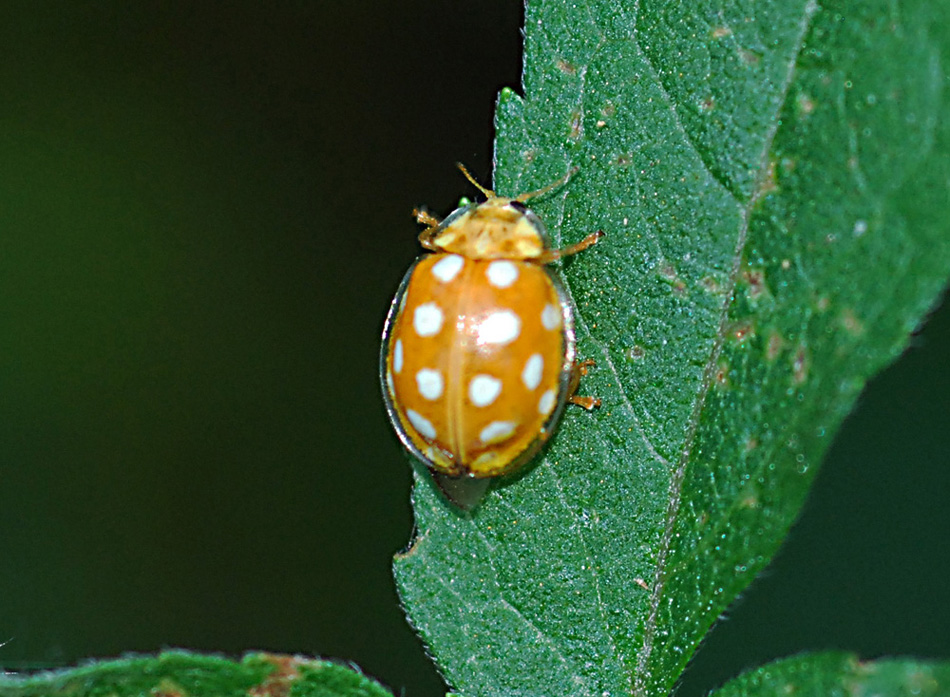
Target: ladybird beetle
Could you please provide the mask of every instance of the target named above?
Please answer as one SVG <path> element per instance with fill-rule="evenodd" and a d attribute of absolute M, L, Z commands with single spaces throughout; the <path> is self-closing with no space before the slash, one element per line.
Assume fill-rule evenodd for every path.
<path fill-rule="evenodd" d="M 428 227 L 418 235 L 421 246 L 433 253 L 420 256 L 409 269 L 395 295 L 384 327 L 381 357 L 381 381 L 387 412 L 400 439 L 409 451 L 433 472 L 446 495 L 446 477 L 484 479 L 510 473 L 528 461 L 551 436 L 568 401 L 592 410 L 600 400 L 574 395 L 580 377 L 592 363 L 576 361 L 572 303 L 550 263 L 588 248 L 601 239 L 602 232 L 593 233 L 579 243 L 560 249 L 551 249 L 542 221 L 523 203 L 564 183 L 566 178 L 540 190 L 509 199 L 479 185 L 462 165 L 458 165 L 465 177 L 487 197 L 483 203 L 461 206 L 442 221 L 422 210 L 413 211 L 418 221 Z"/>

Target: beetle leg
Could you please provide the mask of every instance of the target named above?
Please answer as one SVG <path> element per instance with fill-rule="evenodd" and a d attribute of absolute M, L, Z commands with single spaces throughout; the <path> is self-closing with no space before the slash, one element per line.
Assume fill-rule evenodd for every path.
<path fill-rule="evenodd" d="M 567 256 L 571 256 L 587 249 L 597 243 L 604 235 L 603 231 L 599 231 L 592 233 L 579 242 L 557 250 L 547 250 L 538 257 L 538 262 L 542 264 L 547 264 Z"/>
<path fill-rule="evenodd" d="M 574 364 L 574 372 L 578 375 L 578 379 L 588 374 L 590 368 L 596 367 L 596 362 L 591 359 L 586 359 Z"/>
<path fill-rule="evenodd" d="M 589 411 L 601 406 L 601 399 L 594 397 L 579 396 L 575 394 L 579 385 L 580 379 L 588 373 L 588 369 L 596 365 L 595 361 L 587 358 L 586 360 L 575 362 L 572 369 L 572 376 L 570 386 L 570 395 L 567 401 L 572 404 L 579 406 Z"/>
<path fill-rule="evenodd" d="M 568 402 L 581 407 L 588 411 L 592 411 L 601 406 L 601 399 L 593 397 L 585 397 L 573 395 L 568 398 Z"/>
<path fill-rule="evenodd" d="M 441 221 L 427 211 L 417 208 L 413 210 L 413 214 L 417 221 L 421 224 L 427 225 L 427 228 L 420 232 L 418 239 L 421 246 L 426 249 L 431 250 L 435 250 L 432 240 L 439 229 Z"/>
<path fill-rule="evenodd" d="M 413 211 L 413 215 L 420 224 L 424 224 L 431 228 L 438 227 L 441 221 L 426 210 L 418 208 L 414 208 Z"/>

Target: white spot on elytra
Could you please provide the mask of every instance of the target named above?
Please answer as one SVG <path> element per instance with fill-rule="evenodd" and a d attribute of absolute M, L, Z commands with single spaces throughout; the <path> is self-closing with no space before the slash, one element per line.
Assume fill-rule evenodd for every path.
<path fill-rule="evenodd" d="M 492 344 L 508 344 L 519 336 L 521 322 L 517 315 L 509 310 L 500 310 L 491 314 L 476 327 L 477 345 Z"/>
<path fill-rule="evenodd" d="M 426 400 L 437 400 L 442 394 L 444 385 L 442 376 L 438 371 L 430 369 L 424 368 L 418 371 L 416 375 L 416 380 L 419 392 Z"/>
<path fill-rule="evenodd" d="M 404 356 L 403 351 L 403 345 L 401 339 L 397 339 L 394 346 L 393 353 L 393 369 L 396 374 L 400 373 L 402 369 Z"/>
<path fill-rule="evenodd" d="M 499 457 L 496 453 L 489 450 L 482 453 L 472 462 L 471 469 L 476 470 L 480 468 L 491 466 Z"/>
<path fill-rule="evenodd" d="M 526 363 L 521 376 L 524 384 L 530 390 L 537 388 L 541 381 L 543 369 L 543 357 L 539 354 L 533 354 Z"/>
<path fill-rule="evenodd" d="M 480 374 L 475 376 L 470 382 L 468 394 L 471 401 L 476 407 L 483 407 L 493 403 L 500 393 L 502 386 L 501 381 L 489 375 Z"/>
<path fill-rule="evenodd" d="M 511 436 L 514 432 L 516 426 L 516 422 L 506 421 L 496 421 L 491 423 L 481 430 L 479 437 L 481 441 L 485 444 L 497 443 Z"/>
<path fill-rule="evenodd" d="M 548 304 L 542 309 L 541 317 L 542 325 L 548 330 L 555 330 L 560 326 L 562 317 L 560 310 L 554 305 Z"/>
<path fill-rule="evenodd" d="M 504 260 L 498 260 L 490 263 L 487 269 L 486 274 L 490 283 L 497 288 L 506 288 L 512 285 L 518 277 L 518 269 L 516 265 L 510 261 Z"/>
<path fill-rule="evenodd" d="M 541 397 L 538 404 L 538 410 L 540 414 L 545 415 L 549 414 L 554 408 L 556 401 L 556 394 L 554 390 L 547 390 Z"/>
<path fill-rule="evenodd" d="M 432 423 L 420 414 L 412 410 L 407 410 L 406 413 L 410 422 L 420 434 L 427 438 L 432 439 L 436 438 L 436 431 Z"/>
<path fill-rule="evenodd" d="M 413 326 L 417 334 L 423 337 L 436 335 L 439 332 L 443 323 L 443 313 L 436 303 L 432 302 L 428 302 L 418 306 L 415 310 L 413 318 Z"/>
<path fill-rule="evenodd" d="M 454 279 L 462 268 L 464 264 L 464 259 L 458 255 L 453 254 L 445 257 L 434 264 L 431 270 L 433 275 L 441 282 L 447 283 Z"/>

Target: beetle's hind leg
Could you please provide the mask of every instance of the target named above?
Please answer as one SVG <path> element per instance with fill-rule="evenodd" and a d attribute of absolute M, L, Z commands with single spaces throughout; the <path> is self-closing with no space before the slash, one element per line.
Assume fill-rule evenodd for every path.
<path fill-rule="evenodd" d="M 570 384 L 568 402 L 581 407 L 589 411 L 601 406 L 601 398 L 586 396 L 579 396 L 576 394 L 581 378 L 588 373 L 588 369 L 596 365 L 595 361 L 588 359 L 581 361 L 577 361 L 573 364 L 571 382 Z"/>

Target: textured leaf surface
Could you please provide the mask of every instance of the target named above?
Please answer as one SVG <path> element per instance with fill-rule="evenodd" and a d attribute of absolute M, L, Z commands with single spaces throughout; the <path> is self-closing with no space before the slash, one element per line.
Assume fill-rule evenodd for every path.
<path fill-rule="evenodd" d="M 578 306 L 579 352 L 599 364 L 581 388 L 605 400 L 598 413 L 571 412 L 541 461 L 523 475 L 494 488 L 470 517 L 445 504 L 422 475 L 414 491 L 418 538 L 396 562 L 397 580 L 408 614 L 452 687 L 462 694 L 666 695 L 713 621 L 769 560 L 796 515 L 830 439 L 869 377 L 899 354 L 945 283 L 950 264 L 947 220 L 950 142 L 946 114 L 947 19 L 936 3 L 787 0 L 750 3 L 546 2 L 527 3 L 524 99 L 504 90 L 498 106 L 495 187 L 503 194 L 537 189 L 579 166 L 569 184 L 533 204 L 559 243 L 574 242 L 597 228 L 608 233 L 603 243 L 565 263 L 565 275 Z"/>
<path fill-rule="evenodd" d="M 760 697 L 796 695 L 796 697 L 826 697 L 830 695 L 849 695 L 853 697 L 934 697 L 950 695 L 950 664 L 899 659 L 861 663 L 854 655 L 837 653 L 823 653 L 795 657 L 775 662 L 743 675 L 712 693 L 711 697 Z"/>
<path fill-rule="evenodd" d="M 38 697 L 52 694 L 115 697 L 150 695 L 156 697 L 272 697 L 391 697 L 391 693 L 375 682 L 350 668 L 316 659 L 268 654 L 250 654 L 239 662 L 222 658 L 179 652 L 169 652 L 153 657 L 139 657 L 94 663 L 84 667 L 20 677 L 9 674 L 0 678 L 0 694 L 4 697 Z"/>

